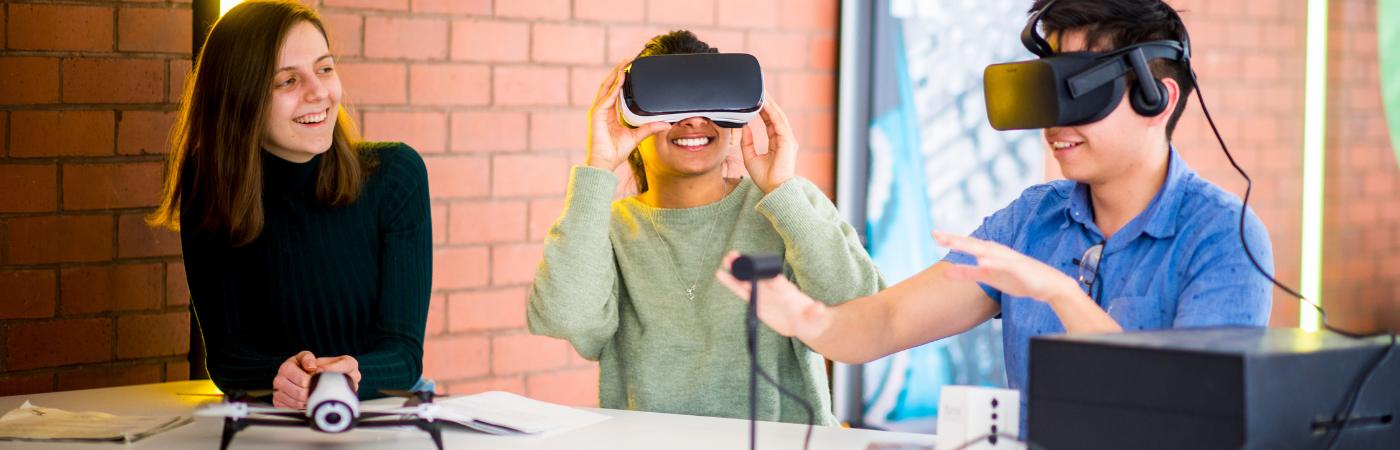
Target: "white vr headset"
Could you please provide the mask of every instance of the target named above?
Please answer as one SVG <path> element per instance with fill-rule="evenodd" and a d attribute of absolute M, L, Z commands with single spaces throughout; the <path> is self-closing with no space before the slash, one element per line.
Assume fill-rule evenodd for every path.
<path fill-rule="evenodd" d="M 692 117 L 704 117 L 725 128 L 739 128 L 752 119 L 762 106 L 764 93 L 763 75 L 757 59 L 751 55 L 739 53 L 702 53 L 648 56 L 636 59 L 625 72 L 625 79 L 618 95 L 617 109 L 624 122 L 633 128 L 654 122 L 674 123 Z"/>

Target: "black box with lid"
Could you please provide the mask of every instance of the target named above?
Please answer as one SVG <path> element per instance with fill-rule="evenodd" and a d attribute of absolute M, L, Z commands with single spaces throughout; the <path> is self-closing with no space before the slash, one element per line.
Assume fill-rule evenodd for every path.
<path fill-rule="evenodd" d="M 1337 419 L 1354 386 L 1379 360 L 1391 343 L 1390 337 L 1355 339 L 1324 331 L 1314 332 L 1283 328 L 1192 328 L 1121 333 L 1038 336 L 1030 344 L 1028 403 L 1028 438 L 1047 449 L 1266 449 L 1321 448 L 1335 432 Z M 1344 432 L 1334 448 L 1369 449 L 1400 449 L 1400 427 L 1395 416 L 1400 410 L 1400 354 L 1393 354 L 1376 370 L 1360 395 Z"/>

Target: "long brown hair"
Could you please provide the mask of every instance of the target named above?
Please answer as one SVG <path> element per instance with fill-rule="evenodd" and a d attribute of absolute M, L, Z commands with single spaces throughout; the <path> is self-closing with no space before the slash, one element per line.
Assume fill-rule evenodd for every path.
<path fill-rule="evenodd" d="M 182 104 L 171 135 L 166 178 L 160 206 L 147 220 L 150 225 L 179 231 L 182 224 L 193 231 L 226 238 L 232 247 L 248 244 L 259 236 L 264 226 L 262 157 L 263 129 L 282 42 L 295 24 L 309 21 L 326 37 L 322 20 L 314 10 L 291 1 L 251 1 L 236 6 L 214 24 L 202 47 L 191 76 L 185 85 Z M 314 193 L 321 204 L 330 207 L 346 205 L 357 197 L 372 163 L 358 149 L 359 135 L 343 103 L 338 108 L 332 147 L 321 159 Z"/>

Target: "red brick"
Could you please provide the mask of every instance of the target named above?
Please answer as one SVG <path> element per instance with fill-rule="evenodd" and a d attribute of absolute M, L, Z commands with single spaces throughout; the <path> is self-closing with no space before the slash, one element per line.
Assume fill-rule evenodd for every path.
<path fill-rule="evenodd" d="M 65 391 L 145 384 L 161 382 L 165 364 L 159 363 L 146 363 L 137 365 L 125 365 L 113 367 L 84 367 L 79 369 L 60 372 L 57 375 L 56 391 Z"/>
<path fill-rule="evenodd" d="M 492 194 L 497 197 L 507 197 L 563 194 L 566 189 L 569 166 L 568 160 L 562 156 L 524 155 L 496 155 L 493 160 L 492 175 Z"/>
<path fill-rule="evenodd" d="M 518 284 L 527 284 L 532 281 L 536 270 L 543 258 L 543 244 L 535 243 L 528 244 L 500 244 L 492 247 L 492 285 L 499 286 Z"/>
<path fill-rule="evenodd" d="M 530 398 L 548 402 L 581 407 L 598 407 L 598 370 L 593 368 L 580 368 L 554 372 L 528 375 L 526 382 L 527 393 Z"/>
<path fill-rule="evenodd" d="M 168 153 L 168 138 L 176 117 L 176 113 L 172 111 L 122 111 L 117 126 L 117 150 L 119 154 L 129 155 L 146 154 L 163 154 Z"/>
<path fill-rule="evenodd" d="M 526 228 L 527 206 L 524 202 L 494 201 L 452 203 L 450 211 L 450 220 L 449 241 L 454 244 L 467 244 L 516 241 L 526 239 Z"/>
<path fill-rule="evenodd" d="M 537 112 L 531 113 L 530 124 L 530 146 L 532 150 L 552 150 L 585 153 L 584 149 L 587 142 L 587 110 L 582 110 L 565 111 Z"/>
<path fill-rule="evenodd" d="M 839 50 L 837 44 L 836 37 L 832 34 L 820 34 L 811 36 L 809 42 L 808 67 L 815 69 L 834 71 L 837 67 L 838 55 Z"/>
<path fill-rule="evenodd" d="M 498 375 L 532 372 L 565 367 L 568 361 L 567 354 L 573 350 L 566 341 L 547 337 L 524 334 L 495 336 L 491 339 L 491 361 L 492 373 Z"/>
<path fill-rule="evenodd" d="M 499 17 L 506 17 L 536 19 L 568 19 L 570 15 L 570 0 L 533 0 L 531 1 L 497 1 L 495 15 Z"/>
<path fill-rule="evenodd" d="M 113 37 L 112 8 L 68 5 L 11 4 L 9 10 L 9 49 L 29 50 L 110 51 Z"/>
<path fill-rule="evenodd" d="M 432 112 L 373 112 L 366 112 L 363 124 L 364 134 L 367 140 L 404 142 L 422 153 L 439 153 L 445 150 L 447 138 L 447 118 L 444 113 Z"/>
<path fill-rule="evenodd" d="M 8 270 L 0 272 L 0 292 L 4 293 L 5 299 L 0 305 L 0 319 L 39 318 L 53 317 L 55 309 L 55 273 L 51 270 Z"/>
<path fill-rule="evenodd" d="M 52 164 L 35 165 L 7 164 L 0 164 L 0 193 L 0 212 L 6 213 L 23 212 L 41 212 L 54 211 L 57 207 L 57 173 L 56 166 Z M 2 140 L 4 134 L 0 134 Z"/>
<path fill-rule="evenodd" d="M 165 306 L 180 306 L 188 304 L 190 295 L 187 280 L 187 276 L 184 263 L 180 262 L 172 262 L 167 265 L 166 275 L 165 298 Z"/>
<path fill-rule="evenodd" d="M 492 13 L 492 0 L 412 0 L 412 11 L 417 12 L 460 14 L 489 15 Z"/>
<path fill-rule="evenodd" d="M 0 84 L 0 104 L 23 104 L 28 105 L 57 103 L 59 99 L 59 59 L 42 57 L 0 57 L 0 76 L 5 82 Z"/>
<path fill-rule="evenodd" d="M 62 168 L 63 176 L 63 205 L 66 210 L 83 209 L 103 209 L 153 206 L 158 203 L 163 183 L 163 164 L 159 162 L 140 163 L 82 164 L 64 164 Z"/>
<path fill-rule="evenodd" d="M 805 108 L 815 108 L 830 109 L 834 107 L 834 103 L 836 87 L 833 73 L 805 73 L 800 72 L 796 73 L 787 73 L 780 76 L 777 97 L 785 111 L 790 111 Z"/>
<path fill-rule="evenodd" d="M 801 142 L 804 148 L 833 150 L 836 131 L 836 125 L 833 113 L 830 111 L 816 111 L 807 114 L 807 122 L 810 128 L 804 133 L 800 133 L 799 136 L 805 136 Z"/>
<path fill-rule="evenodd" d="M 453 106 L 484 105 L 490 102 L 490 69 L 483 65 L 451 64 L 437 64 L 427 65 L 415 64 L 410 67 L 410 103 L 417 105 L 449 105 Z"/>
<path fill-rule="evenodd" d="M 467 111 L 452 114 L 451 121 L 452 129 L 451 150 L 472 152 L 483 151 L 511 151 L 524 150 L 527 146 L 527 113 L 520 112 Z"/>
<path fill-rule="evenodd" d="M 645 45 L 651 38 L 669 31 L 664 25 L 628 25 L 618 26 L 609 26 L 608 35 L 607 60 L 609 68 L 625 59 L 634 58 L 641 52 Z M 602 76 L 593 82 L 595 92 L 598 85 L 604 80 Z"/>
<path fill-rule="evenodd" d="M 495 67 L 493 75 L 494 103 L 498 106 L 546 105 L 566 105 L 569 100 L 568 94 L 569 82 L 567 69 L 560 67 Z"/>
<path fill-rule="evenodd" d="M 5 8 L 0 8 L 0 48 L 6 48 L 7 46 L 6 33 L 7 35 L 6 24 L 6 13 Z M 1 395 L 9 395 L 7 394 L 0 394 Z M 4 383 L 1 380 L 0 383 Z"/>
<path fill-rule="evenodd" d="M 509 392 L 524 396 L 526 391 L 523 377 L 517 376 L 510 377 L 494 377 L 449 383 L 446 387 L 446 393 L 453 395 L 468 395 L 492 391 L 500 391 Z"/>
<path fill-rule="evenodd" d="M 359 56 L 362 52 L 363 30 L 363 20 L 362 16 L 355 14 L 326 13 L 322 15 L 323 23 L 330 40 L 330 51 L 339 58 L 354 56 Z"/>
<path fill-rule="evenodd" d="M 444 294 L 434 294 L 430 296 L 430 302 L 425 329 L 425 335 L 430 337 L 435 336 L 442 335 L 446 329 L 447 301 L 447 296 Z"/>
<path fill-rule="evenodd" d="M 164 100 L 165 79 L 165 60 L 151 59 L 68 59 L 63 61 L 63 98 L 65 103 L 160 103 Z"/>
<path fill-rule="evenodd" d="M 323 0 L 323 6 L 330 7 L 336 7 L 366 9 L 393 10 L 407 10 L 409 5 L 409 0 Z"/>
<path fill-rule="evenodd" d="M 13 129 L 10 154 L 15 157 L 92 156 L 112 155 L 114 150 L 115 134 L 115 115 L 113 111 L 13 111 L 12 116 Z"/>
<path fill-rule="evenodd" d="M 490 344 L 488 338 L 473 336 L 445 336 L 427 339 L 425 343 L 423 362 L 424 367 L 423 376 L 441 381 L 485 375 L 490 371 Z"/>
<path fill-rule="evenodd" d="M 78 364 L 106 362 L 112 360 L 112 321 L 105 318 L 48 321 L 33 323 L 16 323 L 10 325 L 6 334 L 6 370 L 17 370 Z"/>
<path fill-rule="evenodd" d="M 718 25 L 728 27 L 760 29 L 772 29 L 778 27 L 779 19 L 778 0 L 718 0 Z"/>
<path fill-rule="evenodd" d="M 715 25 L 715 0 L 648 0 L 648 21 L 652 23 L 659 23 L 681 25 L 704 26 Z"/>
<path fill-rule="evenodd" d="M 529 27 L 526 23 L 498 21 L 486 19 L 454 20 L 452 28 L 451 58 L 455 60 L 491 62 L 523 62 L 529 59 Z"/>
<path fill-rule="evenodd" d="M 529 241 L 541 241 L 545 239 L 550 229 L 563 212 L 565 201 L 561 198 L 531 200 L 529 207 Z"/>
<path fill-rule="evenodd" d="M 640 22 L 645 19 L 645 0 L 575 0 L 573 16 L 575 20 L 596 21 L 610 23 Z"/>
<path fill-rule="evenodd" d="M 189 380 L 191 371 L 189 363 L 186 361 L 172 361 L 165 364 L 165 381 L 182 381 Z"/>
<path fill-rule="evenodd" d="M 403 63 L 338 63 L 338 67 L 345 97 L 349 103 L 358 105 L 377 104 L 402 104 L 407 102 L 407 69 Z"/>
<path fill-rule="evenodd" d="M 0 155 L 8 155 L 8 125 L 9 113 L 4 111 L 0 111 Z M 0 14 L 0 22 L 3 22 L 3 16 Z M 3 26 L 0 26 L 0 33 L 3 33 Z M 4 42 L 0 41 L 0 46 L 2 46 Z M 1 7 L 0 10 L 4 10 Z"/>
<path fill-rule="evenodd" d="M 448 24 L 445 20 L 378 17 L 371 16 L 365 19 L 365 56 L 370 58 L 443 59 L 447 58 Z"/>
<path fill-rule="evenodd" d="M 452 333 L 507 329 L 516 329 L 525 327 L 526 303 L 528 296 L 527 289 L 523 287 L 483 291 L 475 291 L 451 294 L 448 298 L 448 327 Z"/>
<path fill-rule="evenodd" d="M 589 25 L 572 25 L 535 23 L 532 27 L 531 38 L 531 56 L 533 61 L 549 63 L 584 64 L 604 64 L 604 30 L 601 26 Z"/>
<path fill-rule="evenodd" d="M 0 396 L 8 396 L 32 394 L 51 392 L 54 388 L 54 373 L 38 373 L 36 374 L 0 377 Z M 3 18 L 3 8 L 0 8 L 0 18 Z"/>
<path fill-rule="evenodd" d="M 164 291 L 162 268 L 161 264 L 122 264 L 114 266 L 84 267 L 62 269 L 60 279 L 61 305 L 60 312 L 64 315 L 73 315 L 123 310 L 142 310 L 160 308 Z"/>
<path fill-rule="evenodd" d="M 192 37 L 192 10 L 180 8 L 134 8 L 129 7 L 118 10 L 118 50 L 125 51 L 183 53 L 187 54 L 191 53 Z"/>
<path fill-rule="evenodd" d="M 169 89 L 167 99 L 169 103 L 178 103 L 183 99 L 184 85 L 192 69 L 192 64 L 190 59 L 176 59 L 169 62 Z"/>
<path fill-rule="evenodd" d="M 182 311 L 173 313 L 157 314 L 125 315 L 118 318 L 117 358 L 122 359 L 179 355 L 188 353 L 189 348 L 190 318 L 189 312 Z"/>
<path fill-rule="evenodd" d="M 828 151 L 820 152 L 804 151 L 798 161 L 796 171 L 801 176 L 806 178 L 822 190 L 830 199 L 833 195 L 834 177 L 835 172 L 833 153 Z"/>
<path fill-rule="evenodd" d="M 570 71 L 570 104 L 576 106 L 591 107 L 596 98 L 601 83 L 610 74 L 611 68 L 597 67 L 572 67 Z M 586 122 L 586 114 L 581 114 L 579 120 Z"/>
<path fill-rule="evenodd" d="M 447 240 L 447 223 L 448 209 L 447 205 L 441 204 L 434 204 L 431 208 L 431 215 L 433 234 L 433 243 L 436 245 L 445 244 Z"/>
<path fill-rule="evenodd" d="M 806 66 L 807 53 L 798 49 L 804 49 L 808 46 L 805 34 L 800 32 L 750 32 L 747 49 L 759 60 L 761 66 L 770 73 L 775 69 L 794 69 Z"/>
<path fill-rule="evenodd" d="M 181 246 L 179 234 L 170 230 L 148 226 L 144 221 L 145 213 L 122 214 L 118 222 L 118 258 L 136 258 L 166 256 L 177 256 L 181 254 Z"/>
<path fill-rule="evenodd" d="M 810 29 L 835 31 L 839 14 L 839 7 L 836 0 L 780 0 L 780 24 L 783 28 L 792 29 Z"/>
<path fill-rule="evenodd" d="M 490 164 L 486 158 L 440 157 L 425 157 L 429 178 L 429 188 L 433 198 L 483 197 L 490 193 Z"/>
<path fill-rule="evenodd" d="M 465 247 L 463 248 L 449 248 L 439 249 L 435 252 L 433 268 L 433 290 L 467 288 L 485 286 L 488 282 L 489 272 L 489 250 L 485 247 Z"/>
<path fill-rule="evenodd" d="M 108 215 L 88 215 L 84 216 L 49 216 L 14 218 L 8 220 L 8 254 L 7 264 L 38 264 L 58 262 L 81 262 L 110 260 L 112 253 L 112 218 Z"/>

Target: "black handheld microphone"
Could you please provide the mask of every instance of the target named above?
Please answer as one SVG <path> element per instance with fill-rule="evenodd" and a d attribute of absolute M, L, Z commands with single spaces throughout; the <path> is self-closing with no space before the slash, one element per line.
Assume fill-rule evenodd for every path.
<path fill-rule="evenodd" d="M 759 367 L 757 359 L 757 333 L 759 322 L 757 317 L 758 289 L 758 281 L 773 278 L 782 274 L 784 262 L 780 255 L 742 255 L 732 262 L 730 270 L 732 276 L 740 280 L 750 282 L 750 295 L 746 318 L 746 333 L 747 347 L 750 359 L 750 382 L 749 391 L 750 413 L 750 449 L 756 449 L 756 415 L 757 379 L 761 377 L 778 389 L 781 395 L 787 396 L 803 406 L 808 415 L 808 429 L 804 441 L 803 450 L 809 448 L 815 416 L 813 408 L 807 401 L 784 387 Z"/>
<path fill-rule="evenodd" d="M 782 273 L 783 267 L 783 259 L 776 255 L 742 255 L 731 264 L 731 274 L 739 280 L 750 281 L 772 278 Z"/>

